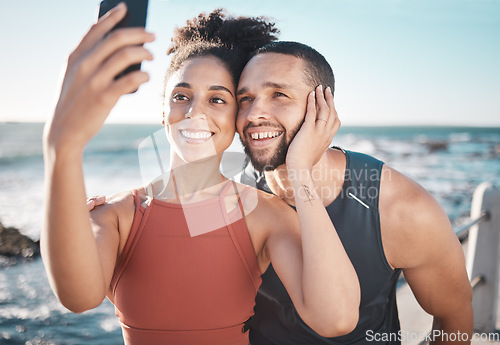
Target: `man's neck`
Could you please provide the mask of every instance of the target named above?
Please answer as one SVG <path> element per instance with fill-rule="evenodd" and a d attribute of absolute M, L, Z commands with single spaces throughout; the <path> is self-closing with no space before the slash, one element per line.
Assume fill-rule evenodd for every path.
<path fill-rule="evenodd" d="M 329 205 L 340 193 L 343 185 L 345 173 L 346 159 L 342 151 L 329 149 L 323 155 L 319 161 L 311 168 L 311 175 L 318 194 L 321 198 L 325 206 Z M 266 182 L 273 193 L 294 207 L 295 203 L 293 195 L 292 181 L 306 171 L 288 171 L 286 164 L 284 164 L 271 171 L 265 171 Z"/>

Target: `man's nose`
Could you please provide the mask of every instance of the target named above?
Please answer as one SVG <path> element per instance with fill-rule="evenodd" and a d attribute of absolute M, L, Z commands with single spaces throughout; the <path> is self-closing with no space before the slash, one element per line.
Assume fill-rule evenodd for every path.
<path fill-rule="evenodd" d="M 269 113 L 263 101 L 255 99 L 249 106 L 246 112 L 246 117 L 248 121 L 252 122 L 256 122 L 269 119 Z"/>

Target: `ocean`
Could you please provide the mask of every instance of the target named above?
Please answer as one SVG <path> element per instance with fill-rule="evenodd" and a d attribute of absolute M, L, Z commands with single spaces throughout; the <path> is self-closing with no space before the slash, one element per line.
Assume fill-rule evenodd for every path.
<path fill-rule="evenodd" d="M 452 127 L 353 127 L 343 126 L 333 140 L 333 144 L 349 150 L 359 151 L 375 156 L 420 183 L 435 197 L 445 210 L 453 224 L 458 224 L 468 216 L 472 195 L 475 187 L 486 180 L 500 187 L 500 128 Z M 31 261 L 15 264 L 0 261 L 0 344 L 123 344 L 120 328 L 111 303 L 106 300 L 99 308 L 80 314 L 73 314 L 60 305 L 51 291 L 41 260 L 35 259 Z M 39 239 L 43 206 L 43 173 L 42 140 L 43 123 L 0 123 L 0 222 L 5 226 L 13 226 L 34 239 Z M 88 195 L 103 194 L 108 195 L 143 185 L 143 179 L 139 165 L 138 148 L 150 134 L 160 130 L 162 126 L 148 125 L 129 125 L 107 124 L 89 144 L 84 155 L 84 170 Z M 232 147 L 237 149 L 238 143 L 236 139 Z"/>

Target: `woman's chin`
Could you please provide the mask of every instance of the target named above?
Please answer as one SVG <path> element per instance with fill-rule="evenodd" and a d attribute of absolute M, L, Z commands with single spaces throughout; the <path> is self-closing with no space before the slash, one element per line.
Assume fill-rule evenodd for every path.
<path fill-rule="evenodd" d="M 201 152 L 201 150 L 197 150 L 196 152 L 187 152 L 185 151 L 181 152 L 177 152 L 177 154 L 182 161 L 181 165 L 182 164 L 195 164 L 211 163 L 215 161 L 218 161 L 218 157 L 217 153 L 213 150 L 208 150 L 205 152 Z"/>

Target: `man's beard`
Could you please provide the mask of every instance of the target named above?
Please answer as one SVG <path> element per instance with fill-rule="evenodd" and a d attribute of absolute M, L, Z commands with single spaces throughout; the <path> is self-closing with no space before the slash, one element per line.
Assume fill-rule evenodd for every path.
<path fill-rule="evenodd" d="M 280 141 L 271 158 L 267 160 L 259 159 L 262 156 L 257 153 L 253 153 L 249 148 L 249 145 L 241 140 L 242 144 L 244 147 L 244 151 L 250 159 L 253 166 L 256 170 L 260 172 L 269 171 L 275 170 L 278 166 L 285 164 L 288 150 L 290 144 L 301 127 L 302 123 L 299 123 L 296 128 L 290 131 L 290 138 L 287 138 L 287 133 L 284 129 L 282 137 Z M 249 140 L 254 140 L 250 138 Z"/>

